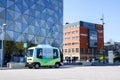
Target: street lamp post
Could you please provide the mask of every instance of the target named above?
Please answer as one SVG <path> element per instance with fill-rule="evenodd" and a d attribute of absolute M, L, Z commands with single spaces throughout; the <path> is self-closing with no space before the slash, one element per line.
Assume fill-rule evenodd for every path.
<path fill-rule="evenodd" d="M 102 18 L 100 20 L 102 21 L 103 31 L 103 50 L 104 48 L 104 23 L 105 25 L 104 20 L 104 15 L 102 13 Z M 104 55 L 104 49 L 102 52 L 103 60 L 103 64 L 104 62 L 104 58 L 105 60 Z"/>
<path fill-rule="evenodd" d="M 4 40 L 5 34 L 4 36 L 4 31 L 6 24 L 4 23 L 1 28 L 2 28 L 2 35 L 1 42 L 2 40 L 1 45 L 1 68 L 3 65 L 3 59 L 4 47 Z"/>

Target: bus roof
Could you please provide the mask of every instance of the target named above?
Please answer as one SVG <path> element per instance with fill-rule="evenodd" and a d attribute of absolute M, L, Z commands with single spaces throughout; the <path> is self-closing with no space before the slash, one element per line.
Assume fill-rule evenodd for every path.
<path fill-rule="evenodd" d="M 30 47 L 29 49 L 40 48 L 55 48 L 47 44 L 41 44 L 39 45 L 38 45 L 34 47 Z"/>
<path fill-rule="evenodd" d="M 47 44 L 43 44 L 41 45 L 42 44 L 35 46 L 37 47 L 48 48 L 52 48 L 52 46 Z"/>

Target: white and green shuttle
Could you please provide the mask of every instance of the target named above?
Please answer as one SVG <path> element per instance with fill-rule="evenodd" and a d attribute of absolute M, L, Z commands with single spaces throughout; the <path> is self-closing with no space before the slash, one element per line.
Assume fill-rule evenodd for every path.
<path fill-rule="evenodd" d="M 37 69 L 41 67 L 42 66 L 46 66 L 50 67 L 54 66 L 55 68 L 59 68 L 61 64 L 61 54 L 59 49 L 55 47 L 53 47 L 49 45 L 39 45 L 37 46 L 28 48 L 27 54 L 26 57 L 26 67 L 30 68 L 34 68 Z"/>

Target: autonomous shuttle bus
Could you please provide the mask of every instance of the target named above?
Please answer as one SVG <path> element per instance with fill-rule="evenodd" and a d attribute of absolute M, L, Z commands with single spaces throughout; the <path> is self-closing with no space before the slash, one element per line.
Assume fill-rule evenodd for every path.
<path fill-rule="evenodd" d="M 53 66 L 56 68 L 59 68 L 61 64 L 61 57 L 59 49 L 55 47 L 53 47 L 49 45 L 39 45 L 37 46 L 28 48 L 27 54 L 26 57 L 26 67 L 30 68 L 34 68 L 37 69 L 41 67 L 42 66 L 54 67 Z"/>

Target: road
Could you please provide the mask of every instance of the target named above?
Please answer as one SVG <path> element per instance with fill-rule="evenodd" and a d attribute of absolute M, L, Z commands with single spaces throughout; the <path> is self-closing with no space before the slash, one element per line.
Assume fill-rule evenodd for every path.
<path fill-rule="evenodd" d="M 0 80 L 120 80 L 120 66 L 64 66 L 58 69 L 50 68 L 32 69 L 10 69 L 0 70 Z"/>

